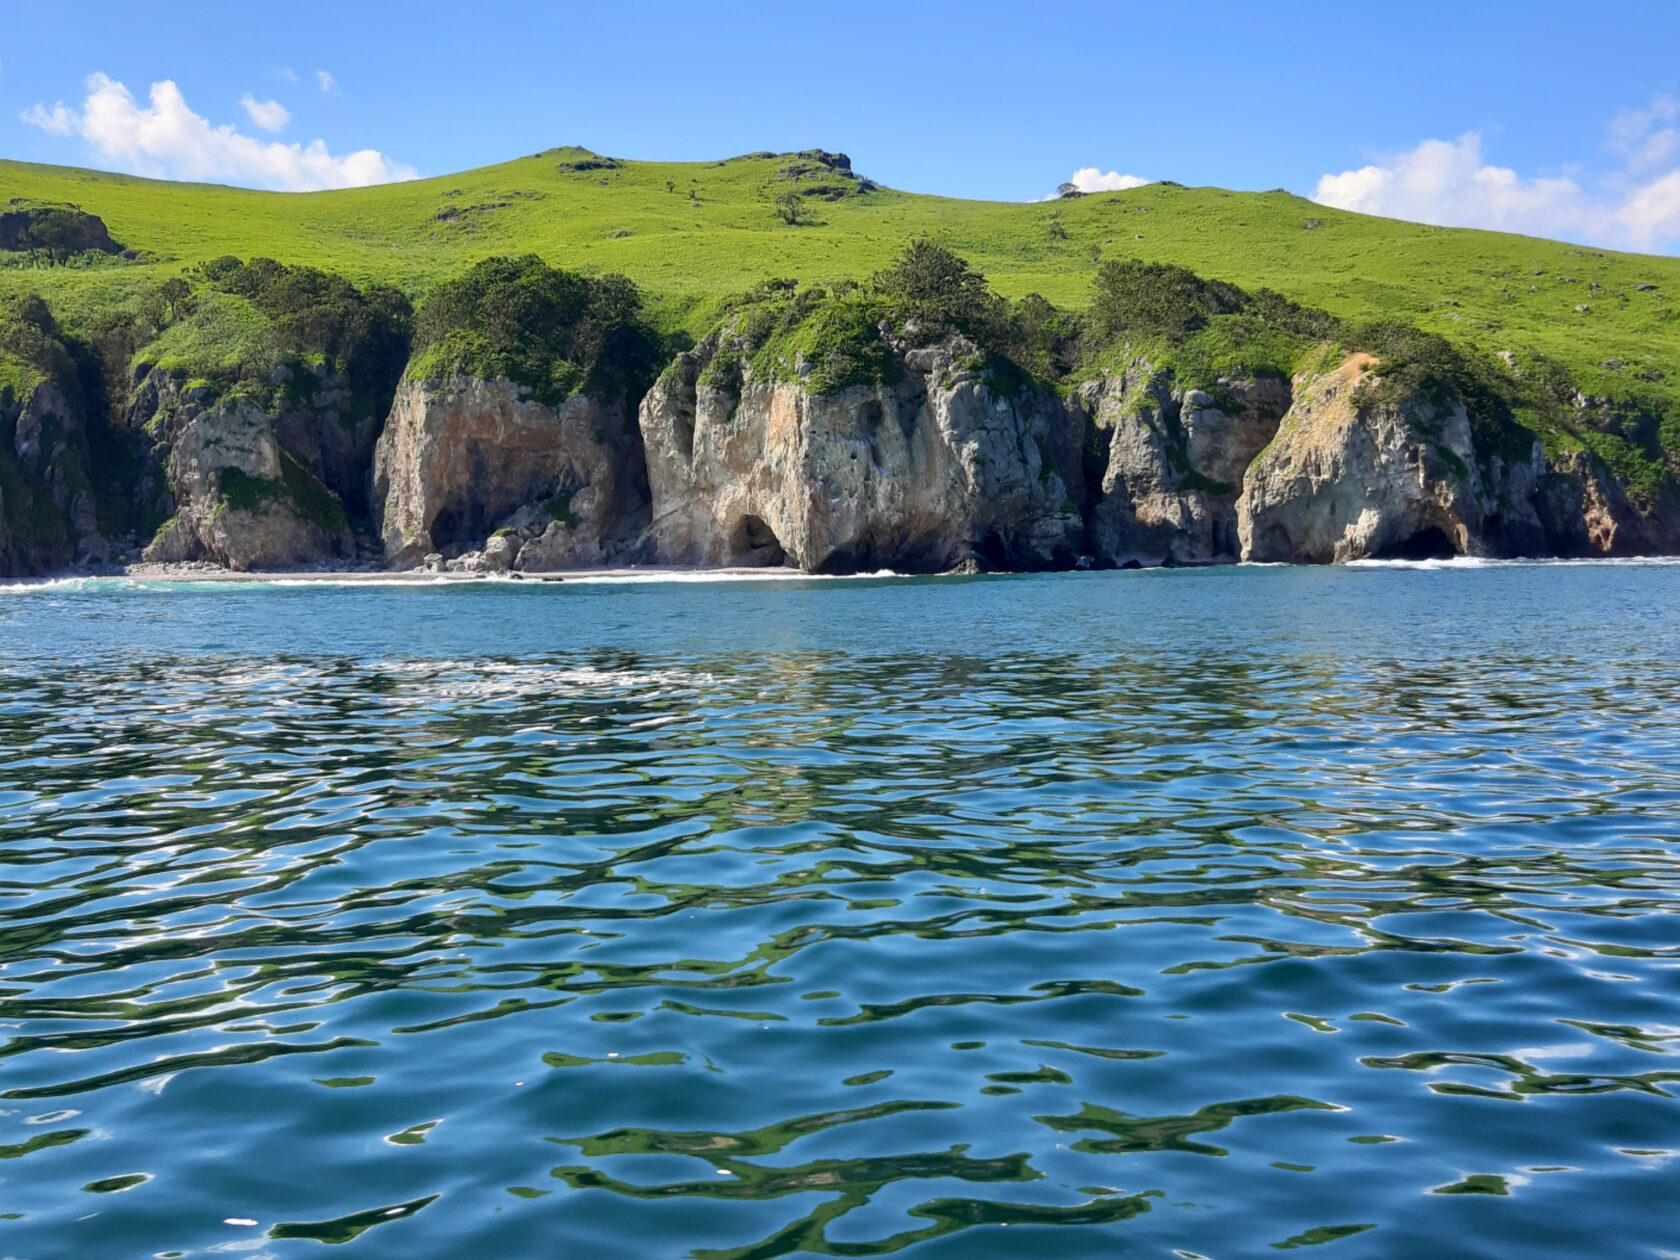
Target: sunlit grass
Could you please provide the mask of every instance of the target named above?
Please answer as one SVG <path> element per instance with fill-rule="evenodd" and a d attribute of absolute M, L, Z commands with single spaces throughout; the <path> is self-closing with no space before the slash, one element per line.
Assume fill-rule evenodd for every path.
<path fill-rule="evenodd" d="M 1503 234 L 1422 226 L 1329 210 L 1284 192 L 1248 193 L 1159 185 L 1056 202 L 1019 204 L 955 200 L 882 189 L 834 202 L 811 199 L 812 222 L 790 227 L 773 210 L 783 158 L 743 158 L 714 163 L 625 163 L 613 170 L 563 171 L 582 150 L 554 151 L 447 177 L 347 191 L 289 194 L 155 181 L 75 169 L 0 161 L 0 187 L 6 195 L 74 202 L 103 217 L 116 240 L 161 261 L 81 270 L 0 269 L 0 292 L 39 288 L 71 322 L 208 257 L 268 255 L 402 288 L 415 297 L 488 255 L 533 252 L 555 265 L 598 272 L 622 271 L 644 288 L 658 322 L 698 333 L 710 325 L 723 298 L 771 276 L 818 282 L 869 276 L 917 235 L 934 238 L 972 261 L 1006 297 L 1037 292 L 1060 306 L 1083 308 L 1098 261 L 1118 256 L 1167 261 L 1252 289 L 1264 286 L 1353 320 L 1394 315 L 1487 353 L 1503 349 L 1539 351 L 1568 365 L 1583 386 L 1604 393 L 1668 394 L 1680 369 L 1680 259 L 1622 254 Z"/>

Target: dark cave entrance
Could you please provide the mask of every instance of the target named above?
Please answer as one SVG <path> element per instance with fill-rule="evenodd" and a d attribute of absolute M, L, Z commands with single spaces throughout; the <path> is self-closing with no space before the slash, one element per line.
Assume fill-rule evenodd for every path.
<path fill-rule="evenodd" d="M 786 553 L 773 531 L 763 519 L 754 515 L 747 515 L 739 521 L 732 533 L 730 541 L 731 563 L 757 567 L 771 567 L 783 565 L 786 561 Z"/>
<path fill-rule="evenodd" d="M 979 559 L 989 572 L 1008 572 L 1012 570 L 1010 550 L 1002 534 L 995 530 L 987 532 L 981 539 L 977 549 Z"/>
<path fill-rule="evenodd" d="M 1375 555 L 1375 559 L 1416 561 L 1450 559 L 1458 555 L 1458 549 L 1444 531 L 1437 527 L 1431 526 L 1418 531 L 1402 541 L 1380 549 Z"/>

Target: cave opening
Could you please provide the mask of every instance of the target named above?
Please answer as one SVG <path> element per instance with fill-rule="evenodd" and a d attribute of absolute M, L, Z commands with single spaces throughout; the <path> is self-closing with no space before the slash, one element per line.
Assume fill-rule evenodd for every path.
<path fill-rule="evenodd" d="M 986 533 L 982 538 L 977 549 L 979 557 L 988 570 L 996 572 L 1009 572 L 1012 568 L 1010 550 L 1001 533 L 994 530 Z"/>
<path fill-rule="evenodd" d="M 1378 550 L 1374 559 L 1415 561 L 1451 559 L 1459 554 L 1457 547 L 1444 531 L 1435 526 L 1429 526 L 1415 532 L 1407 538 Z"/>
<path fill-rule="evenodd" d="M 771 527 L 761 518 L 755 515 L 748 515 L 741 518 L 731 535 L 730 550 L 732 563 L 757 567 L 773 567 L 785 564 L 787 559 L 785 551 Z"/>

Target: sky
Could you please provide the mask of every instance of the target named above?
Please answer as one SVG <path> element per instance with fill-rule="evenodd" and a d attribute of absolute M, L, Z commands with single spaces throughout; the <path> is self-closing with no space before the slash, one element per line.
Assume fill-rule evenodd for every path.
<path fill-rule="evenodd" d="M 845 5 L 482 0 L 478 5 L 429 2 L 100 3 L 7 4 L 0 27 L 0 157 L 298 191 L 445 174 L 571 143 L 632 160 L 709 160 L 745 152 L 819 147 L 848 153 L 859 172 L 895 188 L 969 198 L 1032 201 L 1071 181 L 1089 190 L 1159 179 L 1256 191 L 1280 187 L 1342 208 L 1442 224 L 1496 228 L 1644 252 L 1680 252 L 1680 2 L 1417 1 L 1391 6 L 1297 3 L 930 3 L 851 0 Z"/>

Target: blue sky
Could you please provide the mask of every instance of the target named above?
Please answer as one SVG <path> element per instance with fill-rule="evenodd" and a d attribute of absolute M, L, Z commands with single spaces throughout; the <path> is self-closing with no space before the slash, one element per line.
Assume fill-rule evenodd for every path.
<path fill-rule="evenodd" d="M 1419 3 L 1391 6 L 1158 3 L 779 4 L 338 3 L 61 3 L 10 6 L 0 34 L 0 154 L 21 159 L 294 189 L 450 172 L 572 142 L 631 159 L 708 159 L 751 150 L 820 146 L 849 152 L 859 170 L 894 187 L 965 197 L 1032 200 L 1078 172 L 1089 187 L 1158 178 L 1247 189 L 1284 188 L 1357 210 L 1501 228 L 1674 253 L 1680 241 L 1680 3 Z"/>

